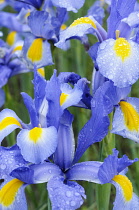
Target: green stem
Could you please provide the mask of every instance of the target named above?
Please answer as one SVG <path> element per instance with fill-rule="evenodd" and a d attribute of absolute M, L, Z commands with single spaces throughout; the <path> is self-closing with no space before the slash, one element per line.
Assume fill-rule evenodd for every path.
<path fill-rule="evenodd" d="M 97 195 L 97 209 L 100 210 L 108 210 L 109 208 L 110 195 L 111 189 L 111 184 L 105 184 L 101 185 L 96 185 Z"/>
<path fill-rule="evenodd" d="M 49 197 L 48 198 L 48 210 L 51 210 L 51 203 Z"/>

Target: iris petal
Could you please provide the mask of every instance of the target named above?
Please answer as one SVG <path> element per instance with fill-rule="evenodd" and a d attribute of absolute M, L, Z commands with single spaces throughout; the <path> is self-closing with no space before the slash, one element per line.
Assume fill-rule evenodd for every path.
<path fill-rule="evenodd" d="M 124 38 L 120 38 L 116 40 L 112 39 L 109 39 L 101 43 L 98 50 L 97 63 L 101 74 L 105 77 L 113 81 L 115 85 L 121 88 L 126 87 L 135 83 L 138 78 L 139 72 L 139 59 L 137 55 L 139 54 L 139 48 L 138 44 L 132 41 L 128 41 Z"/>
<path fill-rule="evenodd" d="M 11 132 L 17 128 L 21 128 L 21 121 L 15 113 L 15 112 L 9 109 L 3 109 L 5 110 L 1 111 L 0 116 L 0 141 L 2 141 L 4 137 L 5 137 L 11 133 Z"/>
<path fill-rule="evenodd" d="M 33 163 L 38 163 L 42 162 L 55 152 L 57 144 L 57 132 L 55 128 L 55 127 L 52 126 L 48 128 L 40 128 L 36 127 L 30 130 L 24 129 L 18 134 L 17 139 L 17 145 L 20 147 L 21 151 L 22 156 L 23 154 L 24 159 Z"/>
<path fill-rule="evenodd" d="M 125 138 L 128 138 L 136 142 L 139 142 L 139 124 L 138 126 L 139 118 L 139 99 L 137 98 L 128 97 L 126 101 L 122 101 L 119 103 L 119 107 L 117 107 L 114 115 L 113 124 L 113 128 L 111 132 L 122 136 Z"/>

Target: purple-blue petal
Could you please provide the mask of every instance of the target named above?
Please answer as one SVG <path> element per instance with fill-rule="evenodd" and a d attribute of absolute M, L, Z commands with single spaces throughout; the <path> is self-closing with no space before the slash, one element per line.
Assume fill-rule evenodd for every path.
<path fill-rule="evenodd" d="M 126 100 L 127 97 L 131 90 L 131 87 L 129 86 L 124 88 L 120 88 L 115 86 L 114 85 L 112 81 L 107 82 L 108 84 L 108 88 L 106 92 L 106 94 L 111 101 L 112 104 L 115 105 L 119 105 L 117 104 L 121 101 L 119 100 Z"/>
<path fill-rule="evenodd" d="M 12 71 L 8 66 L 4 65 L 0 65 L 0 70 L 1 68 L 0 73 L 0 88 L 1 88 L 7 83 L 9 78 L 11 74 L 11 70 Z"/>
<path fill-rule="evenodd" d="M 73 86 L 76 82 L 77 83 L 78 80 L 81 79 L 81 76 L 73 72 L 62 72 L 58 75 L 58 79 L 60 83 L 68 83 L 68 82 L 72 84 Z"/>
<path fill-rule="evenodd" d="M 68 183 L 64 183 L 64 178 L 59 176 L 60 177 L 55 177 L 48 182 L 47 187 L 49 195 L 52 205 L 52 210 L 58 210 L 62 209 L 69 210 L 74 210 L 81 207 L 80 206 L 83 204 L 83 198 L 86 198 L 84 190 L 84 188 L 78 184 L 74 182 L 68 181 L 66 182 Z"/>
<path fill-rule="evenodd" d="M 32 128 L 35 127 L 37 127 L 39 123 L 36 110 L 35 107 L 33 99 L 26 93 L 22 92 L 24 93 L 21 93 L 22 97 L 23 97 L 24 103 L 29 113 L 31 124 Z"/>
<path fill-rule="evenodd" d="M 52 0 L 53 5 L 57 7 L 59 7 L 66 8 L 68 12 L 69 11 L 77 12 L 77 10 L 81 8 L 83 5 L 85 1 L 86 0 L 80 0 L 76 1 L 70 0 L 63 0 L 65 1 L 56 0 L 58 1 Z"/>
<path fill-rule="evenodd" d="M 35 107 L 37 111 L 38 112 L 44 98 L 46 93 L 46 85 L 47 83 L 45 79 L 41 76 L 40 76 L 36 70 L 34 70 L 34 79 L 33 81 L 34 87 L 35 103 Z"/>
<path fill-rule="evenodd" d="M 52 38 L 52 37 L 54 34 L 54 30 L 48 17 L 50 15 L 47 12 L 43 11 L 33 11 L 30 15 L 28 19 L 28 21 L 29 27 L 30 27 L 33 34 L 34 35 L 37 37 L 42 37 L 48 39 Z"/>
<path fill-rule="evenodd" d="M 112 110 L 113 106 L 110 100 L 105 94 L 107 90 L 109 82 L 108 84 L 107 82 L 97 90 L 95 95 L 91 102 L 92 115 L 90 119 L 81 130 L 78 136 L 78 143 L 75 155 L 74 162 L 74 163 L 78 161 L 79 159 L 90 145 L 94 144 L 93 143 L 101 141 L 107 134 L 108 133 L 109 121 L 108 115 Z"/>
<path fill-rule="evenodd" d="M 16 169 L 12 171 L 10 175 L 28 184 L 32 184 L 43 183 L 48 182 L 51 178 L 55 176 L 59 176 L 62 175 L 62 172 L 58 166 L 52 163 L 46 162 L 45 163 L 39 164 L 29 165 L 31 166 L 26 167 L 22 167 L 16 168 Z"/>
<path fill-rule="evenodd" d="M 58 128 L 60 116 L 62 115 L 62 110 L 60 106 L 60 94 L 61 96 L 60 84 L 56 74 L 56 72 L 55 70 L 51 78 L 47 83 L 46 90 L 47 88 L 46 94 L 46 98 L 48 102 L 49 107 L 47 117 L 48 126 L 56 126 L 54 127 Z M 54 90 L 56 91 L 53 91 Z"/>
<path fill-rule="evenodd" d="M 138 161 L 138 158 L 133 159 L 135 160 L 130 160 L 125 154 L 122 158 L 118 158 L 118 154 L 119 152 L 115 149 L 113 149 L 113 154 L 108 156 L 104 161 L 104 162 L 100 167 L 98 174 L 98 176 L 102 184 L 108 183 L 111 182 L 112 178 L 116 175 L 117 175 L 126 169 L 127 166 L 128 168 L 128 166 L 133 164 L 134 162 Z"/>
<path fill-rule="evenodd" d="M 1 90 L 0 88 L 0 107 L 4 105 L 5 99 L 5 93 L 2 88 Z"/>
<path fill-rule="evenodd" d="M 111 180 L 114 176 L 118 174 L 118 170 L 117 172 L 118 166 L 118 151 L 115 149 L 113 149 L 113 154 L 108 156 L 109 157 L 105 158 L 104 162 L 100 167 L 100 168 L 98 172 L 98 176 L 100 180 L 101 183 L 103 184 L 111 182 Z"/>
<path fill-rule="evenodd" d="M 60 123 L 58 131 L 58 145 L 55 153 L 54 156 L 55 163 L 63 170 L 68 169 L 71 165 L 73 159 L 74 153 L 74 149 L 75 145 L 73 133 L 72 127 L 73 115 L 70 114 L 69 111 L 65 110 L 60 121 Z"/>
<path fill-rule="evenodd" d="M 101 6 L 102 2 L 100 1 L 96 1 L 90 8 L 88 11 L 87 16 L 89 16 L 93 15 L 93 16 L 97 22 L 100 22 L 98 23 L 102 24 L 104 16 L 105 16 L 103 7 Z"/>
<path fill-rule="evenodd" d="M 28 4 L 36 8 L 36 9 L 40 9 L 40 8 L 42 5 L 44 0 L 21 0 L 23 1 L 19 0 L 19 3 L 20 1 L 26 4 Z M 18 0 L 17 0 L 17 1 L 18 1 Z"/>
<path fill-rule="evenodd" d="M 99 169 L 102 164 L 102 162 L 92 161 L 85 161 L 87 162 L 78 163 L 74 165 L 66 172 L 66 176 L 68 180 L 82 180 L 96 183 L 100 183 L 100 181 L 98 177 L 98 173 Z"/>
<path fill-rule="evenodd" d="M 56 165 L 52 163 L 48 162 L 45 162 L 41 164 L 36 164 L 31 166 L 30 168 L 34 171 L 33 182 L 34 183 L 41 183 L 48 182 L 51 178 L 56 177 L 63 175 L 63 174 L 60 168 Z"/>
<path fill-rule="evenodd" d="M 139 159 L 137 158 L 133 159 L 135 160 L 131 160 L 125 155 L 123 155 L 123 157 L 118 159 L 118 168 L 117 169 L 118 173 L 119 173 L 125 169 L 127 167 L 133 164 L 134 162 L 139 161 Z"/>
<path fill-rule="evenodd" d="M 0 11 L 0 18 L 1 16 L 0 21 L 0 27 L 5 27 L 11 29 L 12 31 L 16 31 L 20 32 L 24 31 L 24 26 L 16 19 L 16 15 L 11 13 Z"/>
<path fill-rule="evenodd" d="M 11 176 L 20 180 L 20 181 L 24 181 L 22 182 L 29 184 L 33 184 L 34 171 L 28 167 L 20 167 L 15 169 L 10 173 L 10 177 Z"/>
<path fill-rule="evenodd" d="M 16 168 L 23 166 L 25 166 L 27 163 L 23 158 L 20 151 L 19 147 L 16 145 L 13 146 L 8 148 L 7 148 L 0 146 L 0 179 L 6 179 L 8 177 L 12 170 L 14 170 Z"/>
<path fill-rule="evenodd" d="M 108 38 L 115 38 L 115 31 L 117 30 L 118 26 L 119 25 L 121 20 L 126 17 L 132 12 L 133 12 L 136 1 L 137 0 L 131 0 L 129 3 L 129 0 L 112 0 L 111 3 L 111 10 L 110 15 L 108 19 Z"/>

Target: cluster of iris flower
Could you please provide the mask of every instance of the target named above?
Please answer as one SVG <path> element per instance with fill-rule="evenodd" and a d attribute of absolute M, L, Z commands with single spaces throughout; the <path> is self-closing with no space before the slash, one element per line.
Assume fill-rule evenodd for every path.
<path fill-rule="evenodd" d="M 86 197 L 84 188 L 76 182 L 81 180 L 103 185 L 103 184 L 110 183 L 114 185 L 116 189 L 116 196 L 113 205 L 113 210 L 139 210 L 139 198 L 133 191 L 133 187 L 131 182 L 126 175 L 129 166 L 138 160 L 138 158 L 131 160 L 125 155 L 119 158 L 117 149 L 113 148 L 110 155 L 105 158 L 103 162 L 97 161 L 92 161 L 78 162 L 88 148 L 96 142 L 102 141 L 109 131 L 110 122 L 109 115 L 115 109 L 112 125 L 111 133 L 117 134 L 130 139 L 139 144 L 139 98 L 128 97 L 131 90 L 131 86 L 139 79 L 139 7 L 136 0 L 106 0 L 96 1 L 89 10 L 85 17 L 80 17 L 76 20 L 67 28 L 65 24 L 69 17 L 68 15 L 69 11 L 76 12 L 84 5 L 85 0 L 80 0 L 76 1 L 70 0 L 2 0 L 0 3 L 0 27 L 5 27 L 10 30 L 5 42 L 3 39 L 3 32 L 0 33 L 0 107 L 5 103 L 5 94 L 2 88 L 8 82 L 9 78 L 17 74 L 33 71 L 34 77 L 33 81 L 34 91 L 34 99 L 23 91 L 21 94 L 29 116 L 30 120 L 29 124 L 24 123 L 13 110 L 7 108 L 0 111 L 0 142 L 5 141 L 5 137 L 16 129 L 20 129 L 16 137 L 16 144 L 10 147 L 0 146 L 0 178 L 2 181 L 0 188 L 0 210 L 27 210 L 27 203 L 24 190 L 28 185 L 32 184 L 47 183 L 47 187 L 49 198 L 51 202 L 52 210 L 71 210 L 80 209 Z M 87 52 L 94 62 L 94 67 L 92 83 L 93 94 L 90 93 L 89 84 L 88 80 L 73 72 L 61 72 L 59 75 L 55 69 L 49 81 L 44 78 L 44 67 L 53 64 L 53 55 L 51 50 L 51 46 L 60 48 L 66 51 L 70 46 L 70 39 L 77 39 L 81 41 Z M 72 125 L 74 117 L 67 108 L 72 106 L 91 110 L 91 117 L 86 123 L 80 131 L 77 139 L 75 139 Z M 104 15 L 104 7 L 109 14 L 107 21 L 107 32 L 102 26 Z M 90 47 L 87 35 L 90 34 L 95 35 L 98 41 Z M 14 13 L 8 13 L 3 10 L 7 5 L 12 7 L 16 12 Z"/>

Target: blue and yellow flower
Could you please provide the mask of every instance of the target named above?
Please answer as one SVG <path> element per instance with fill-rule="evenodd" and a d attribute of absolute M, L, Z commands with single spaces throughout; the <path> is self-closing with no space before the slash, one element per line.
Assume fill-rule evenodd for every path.
<path fill-rule="evenodd" d="M 61 84 L 56 74 L 56 70 L 50 80 L 46 82 L 44 78 L 35 71 L 34 86 L 34 91 L 35 97 L 34 101 L 27 93 L 22 93 L 23 100 L 28 110 L 30 117 L 30 124 L 26 124 L 21 121 L 15 113 L 14 111 L 8 109 L 4 109 L 0 114 L 0 129 L 1 137 L 0 141 L 1 141 L 14 130 L 17 128 L 22 129 L 17 136 L 17 144 L 21 150 L 21 154 L 23 155 L 24 159 L 33 163 L 39 163 L 45 160 L 55 152 L 57 145 L 57 130 L 59 126 L 59 121 L 62 114 L 65 109 L 70 106 L 78 104 L 81 101 L 83 92 L 81 86 L 77 83 L 73 89 L 72 89 L 70 85 L 66 83 Z M 56 91 L 52 91 L 55 87 Z"/>
<path fill-rule="evenodd" d="M 122 88 L 122 87 L 126 87 L 133 84 L 137 81 L 139 73 L 139 60 L 137 55 L 139 52 L 139 47 L 138 43 L 135 42 L 130 39 L 130 36 L 134 24 L 129 24 L 129 21 L 125 21 L 126 18 L 131 15 L 131 14 L 134 10 L 135 2 L 137 1 L 133 0 L 130 6 L 128 1 L 117 1 L 113 0 L 111 4 L 111 10 L 110 15 L 108 19 L 108 29 L 107 40 L 104 40 L 100 45 L 98 49 L 96 63 L 97 61 L 98 68 L 101 74 L 105 77 L 113 81 L 115 85 Z M 135 22 L 135 20 L 132 21 Z"/>
<path fill-rule="evenodd" d="M 77 10 L 81 8 L 83 5 L 85 1 L 86 0 L 78 0 L 78 2 L 76 2 L 71 0 L 59 1 L 61 0 L 55 1 L 56 0 L 51 0 L 54 6 L 64 8 L 66 8 L 68 12 L 69 11 L 77 12 Z"/>
<path fill-rule="evenodd" d="M 111 132 L 122 136 L 125 138 L 128 138 L 138 143 L 139 141 L 139 99 L 134 97 L 128 97 L 129 92 L 130 94 L 131 88 L 132 87 L 119 88 L 115 86 L 114 86 L 113 82 L 109 81 L 107 81 L 108 87 L 106 92 L 106 96 L 112 105 L 113 109 L 112 107 L 111 112 L 115 107 L 115 111 L 112 124 L 112 128 Z"/>
<path fill-rule="evenodd" d="M 129 97 L 125 100 L 121 100 L 118 105 L 115 112 L 113 122 L 113 127 L 111 132 L 122 136 L 125 138 L 128 138 L 138 143 L 139 143 L 139 99 L 137 98 Z"/>
<path fill-rule="evenodd" d="M 125 209 L 127 210 L 138 209 L 139 203 L 139 199 L 135 193 L 133 192 L 133 188 L 132 184 L 129 179 L 124 175 L 127 171 L 127 167 L 137 161 L 139 159 L 129 160 L 127 156 L 125 154 L 122 158 L 118 158 L 118 151 L 114 148 L 113 153 L 113 154 L 108 156 L 104 161 L 104 163 L 100 162 L 92 162 L 92 161 L 84 163 L 78 163 L 72 166 L 70 170 L 67 173 L 67 177 L 72 180 L 84 180 L 97 183 L 100 184 L 112 183 L 116 188 L 116 196 L 113 209 L 117 209 L 121 210 Z"/>

